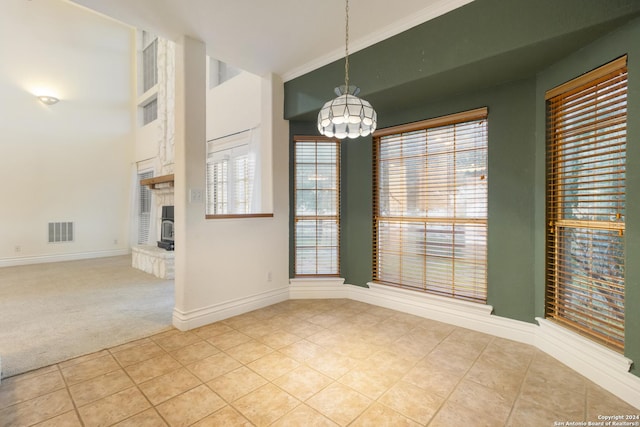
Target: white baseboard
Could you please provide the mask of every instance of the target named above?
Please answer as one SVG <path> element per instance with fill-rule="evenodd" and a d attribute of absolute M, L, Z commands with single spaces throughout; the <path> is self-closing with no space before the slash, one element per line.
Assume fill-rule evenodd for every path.
<path fill-rule="evenodd" d="M 295 279 L 290 279 L 289 294 L 289 299 L 322 299 L 349 298 L 349 293 L 348 287 L 343 286 L 345 278 L 315 278 Z"/>
<path fill-rule="evenodd" d="M 535 333 L 535 325 L 498 316 L 492 315 L 493 307 L 489 305 L 454 299 L 410 290 L 372 283 L 368 283 L 369 288 L 350 286 L 354 299 L 435 320 L 524 343 L 532 343 Z"/>
<path fill-rule="evenodd" d="M 179 330 L 184 331 L 192 329 L 225 319 L 234 316 L 281 302 L 289 299 L 289 289 L 286 287 L 257 294 L 247 297 L 229 301 L 185 312 L 174 308 L 173 315 L 173 325 Z"/>
<path fill-rule="evenodd" d="M 128 247 L 123 249 L 119 249 L 100 251 L 96 251 L 77 253 L 29 256 L 9 258 L 0 259 L 0 267 L 4 267 L 25 265 L 47 263 L 69 261 L 116 256 L 127 255 L 131 253 L 131 251 Z"/>
<path fill-rule="evenodd" d="M 605 389 L 611 392 L 633 406 L 640 409 L 640 378 L 628 372 L 633 361 L 618 353 L 594 342 L 549 320 L 541 318 L 535 318 L 539 324 L 536 335 L 535 346 L 573 369 Z"/>
<path fill-rule="evenodd" d="M 547 320 L 537 318 L 538 325 L 493 315 L 491 306 L 447 298 L 404 289 L 371 283 L 366 287 L 343 285 L 343 279 L 291 279 L 290 298 L 294 299 L 333 298 L 347 298 L 408 313 L 535 346 L 568 366 L 631 405 L 640 409 L 640 378 L 629 372 L 632 361 L 621 355 Z"/>

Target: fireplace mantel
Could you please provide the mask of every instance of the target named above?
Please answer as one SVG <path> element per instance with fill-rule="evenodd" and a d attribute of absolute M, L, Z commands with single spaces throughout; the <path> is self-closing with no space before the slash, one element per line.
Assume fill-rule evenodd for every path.
<path fill-rule="evenodd" d="M 164 184 L 168 184 L 169 188 L 174 186 L 174 174 L 169 174 L 171 175 L 166 175 L 155 177 L 144 179 L 140 181 L 140 185 L 147 186 L 152 190 L 157 189 L 159 185 Z M 167 188 L 164 185 L 159 188 Z"/>

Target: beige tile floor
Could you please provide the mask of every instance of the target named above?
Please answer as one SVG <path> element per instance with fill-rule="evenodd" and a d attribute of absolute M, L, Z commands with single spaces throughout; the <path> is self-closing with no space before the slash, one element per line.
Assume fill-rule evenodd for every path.
<path fill-rule="evenodd" d="M 426 319 L 350 300 L 292 300 L 186 332 L 170 331 L 3 380 L 0 389 L 0 426 L 316 426 L 552 426 L 557 422 L 597 420 L 597 415 L 636 414 L 640 412 L 533 347 Z"/>

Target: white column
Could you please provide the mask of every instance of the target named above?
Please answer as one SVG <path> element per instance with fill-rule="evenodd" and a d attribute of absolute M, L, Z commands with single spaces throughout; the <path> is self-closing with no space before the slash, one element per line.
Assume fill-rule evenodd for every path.
<path fill-rule="evenodd" d="M 204 204 L 200 203 L 189 204 L 189 191 L 193 189 L 202 191 L 205 186 L 206 126 L 206 51 L 204 42 L 183 35 L 176 45 L 175 132 L 175 191 L 174 195 L 175 211 L 175 312 L 186 312 L 189 306 L 189 276 L 194 272 L 188 265 L 189 256 L 197 254 L 197 226 L 193 227 L 204 220 Z"/>

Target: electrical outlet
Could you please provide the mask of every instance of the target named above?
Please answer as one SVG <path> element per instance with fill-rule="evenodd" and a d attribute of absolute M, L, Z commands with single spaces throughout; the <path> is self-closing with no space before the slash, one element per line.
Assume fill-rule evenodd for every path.
<path fill-rule="evenodd" d="M 268 271 L 267 274 L 267 281 L 270 282 L 272 281 L 272 271 Z"/>
<path fill-rule="evenodd" d="M 17 253 L 21 252 L 21 246 L 17 245 L 16 247 L 15 245 L 15 252 Z"/>
<path fill-rule="evenodd" d="M 118 243 L 118 239 L 114 239 L 113 243 L 115 244 L 113 245 L 117 245 Z"/>

